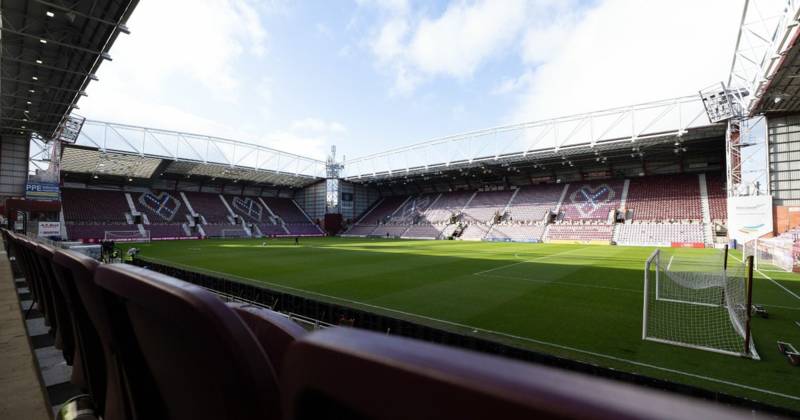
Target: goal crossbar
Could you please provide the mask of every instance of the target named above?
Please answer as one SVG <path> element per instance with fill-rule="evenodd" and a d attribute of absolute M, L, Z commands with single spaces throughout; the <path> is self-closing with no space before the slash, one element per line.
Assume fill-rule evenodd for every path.
<path fill-rule="evenodd" d="M 137 230 L 132 230 L 128 231 L 104 231 L 104 240 L 108 241 L 123 242 L 150 242 L 151 236 L 149 230 L 144 230 L 144 232 Z"/>

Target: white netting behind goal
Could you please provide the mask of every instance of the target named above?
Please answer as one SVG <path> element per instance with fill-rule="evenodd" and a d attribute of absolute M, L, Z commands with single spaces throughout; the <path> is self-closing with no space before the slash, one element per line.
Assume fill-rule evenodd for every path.
<path fill-rule="evenodd" d="M 724 269 L 724 253 L 714 254 L 705 253 L 692 256 L 676 254 L 667 250 L 656 250 L 646 262 L 643 325 L 643 339 L 728 354 L 758 358 L 747 332 L 749 325 L 747 267 L 742 263 Z"/>
<path fill-rule="evenodd" d="M 242 229 L 225 229 L 221 230 L 221 237 L 227 239 L 245 238 L 248 237 L 247 233 Z"/>
<path fill-rule="evenodd" d="M 138 230 L 133 230 L 129 231 L 104 231 L 104 238 L 106 241 L 123 242 L 150 242 L 150 231 L 146 230 L 143 233 Z"/>
<path fill-rule="evenodd" d="M 790 238 L 780 238 L 761 239 L 754 239 L 745 243 L 743 249 L 744 256 L 754 256 L 755 268 L 759 270 L 771 270 L 793 272 L 796 261 L 796 257 L 794 251 L 794 241 Z"/>

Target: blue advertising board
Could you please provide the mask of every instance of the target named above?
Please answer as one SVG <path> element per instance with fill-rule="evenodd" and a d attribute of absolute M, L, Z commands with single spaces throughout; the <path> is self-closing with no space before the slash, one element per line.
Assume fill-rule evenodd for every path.
<path fill-rule="evenodd" d="M 58 183 L 42 182 L 28 182 L 26 185 L 26 198 L 30 199 L 39 200 L 57 201 L 60 200 L 60 187 Z"/>

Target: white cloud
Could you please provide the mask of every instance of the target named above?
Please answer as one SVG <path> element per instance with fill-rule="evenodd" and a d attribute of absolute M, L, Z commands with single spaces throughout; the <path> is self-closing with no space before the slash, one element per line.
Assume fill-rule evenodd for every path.
<path fill-rule="evenodd" d="M 342 134 L 347 132 L 346 126 L 338 122 L 332 121 L 331 122 L 316 118 L 310 117 L 294 121 L 291 125 L 291 128 L 296 131 L 303 132 L 309 132 L 331 134 Z"/>
<path fill-rule="evenodd" d="M 567 17 L 571 17 L 576 4 L 575 0 L 506 0 L 502 1 L 481 0 L 452 2 L 439 16 L 431 17 L 411 11 L 406 7 L 383 7 L 386 16 L 371 34 L 367 43 L 380 66 L 390 70 L 395 78 L 392 92 L 408 94 L 425 81 L 435 77 L 452 77 L 463 80 L 471 78 L 480 67 L 493 58 L 518 49 L 518 40 L 525 34 L 526 42 L 540 44 L 542 40 L 558 34 L 552 29 L 544 30 L 535 28 L 569 27 Z"/>
<path fill-rule="evenodd" d="M 424 73 L 432 75 L 447 75 L 463 78 L 471 76 L 479 65 L 508 46 L 516 37 L 525 20 L 526 5 L 524 0 L 512 0 L 496 1 L 486 0 L 474 4 L 454 3 L 447 8 L 443 15 L 435 19 L 422 18 L 407 48 L 408 59 L 418 69 Z"/>
<path fill-rule="evenodd" d="M 518 77 L 505 79 L 495 86 L 489 93 L 493 95 L 503 95 L 511 93 L 515 93 L 529 86 L 534 73 L 529 71 L 524 73 Z"/>
<path fill-rule="evenodd" d="M 508 122 L 530 121 L 692 94 L 712 83 L 721 81 L 727 77 L 741 8 L 740 1 L 732 5 L 730 0 L 674 0 L 670 1 L 606 0 L 587 12 L 567 28 L 546 28 L 528 33 L 522 45 L 522 56 L 531 66 L 528 86 L 520 97 L 518 105 L 509 115 Z"/>
<path fill-rule="evenodd" d="M 302 135 L 290 130 L 276 130 L 261 138 L 258 143 L 275 149 L 295 154 L 320 160 L 324 160 L 327 155 L 326 147 L 328 143 L 328 138 L 324 136 L 314 136 Z"/>
<path fill-rule="evenodd" d="M 112 51 L 114 61 L 105 63 L 100 71 L 101 83 L 91 84 L 100 88 L 90 91 L 90 97 L 80 103 L 90 116 L 109 115 L 105 110 L 110 104 L 95 99 L 95 90 L 114 91 L 123 96 L 148 96 L 158 103 L 165 87 L 176 81 L 197 85 L 197 94 L 212 95 L 217 99 L 232 102 L 240 96 L 243 85 L 235 71 L 235 63 L 245 55 L 260 56 L 266 52 L 267 31 L 261 24 L 258 11 L 250 1 L 224 0 L 167 0 L 156 2 L 141 2 L 128 23 L 133 34 L 119 36 Z"/>

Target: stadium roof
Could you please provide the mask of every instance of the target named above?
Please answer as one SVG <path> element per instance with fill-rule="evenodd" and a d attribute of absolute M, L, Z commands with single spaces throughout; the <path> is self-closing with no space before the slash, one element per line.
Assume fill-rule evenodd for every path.
<path fill-rule="evenodd" d="M 800 1 L 792 0 L 746 0 L 727 86 L 732 89 L 743 89 L 750 94 L 744 98 L 744 113 L 751 116 L 767 113 L 800 111 L 800 79 L 800 47 L 798 43 L 800 36 Z"/>
<path fill-rule="evenodd" d="M 199 179 L 205 182 L 239 182 L 264 186 L 285 186 L 293 188 L 302 187 L 318 181 L 325 176 L 325 162 L 319 160 L 239 141 L 203 135 L 96 121 L 86 121 L 75 144 L 64 146 L 61 157 L 61 172 L 90 175 L 91 177 L 153 179 L 161 177 L 175 177 Z"/>
<path fill-rule="evenodd" d="M 725 124 L 710 124 L 699 96 L 690 96 L 541 121 L 498 127 L 441 138 L 344 162 L 345 180 L 368 183 L 419 176 L 434 176 L 474 168 L 485 171 L 490 167 L 519 167 L 526 168 L 598 160 L 604 162 L 629 155 L 639 158 L 647 150 L 676 149 L 682 153 L 689 147 L 695 153 L 697 141 L 724 137 Z M 75 144 L 64 146 L 61 157 L 61 171 L 76 179 L 107 181 L 115 179 L 125 182 L 162 178 L 175 179 L 191 178 L 206 183 L 240 182 L 248 185 L 300 188 L 326 178 L 326 162 L 257 145 L 233 140 L 196 134 L 96 121 L 86 121 Z"/>
<path fill-rule="evenodd" d="M 410 174 L 436 174 L 444 171 L 490 165 L 546 162 L 555 159 L 566 159 L 572 155 L 589 153 L 595 155 L 664 143 L 683 142 L 724 135 L 725 125 L 710 123 L 699 95 L 666 100 L 546 120 L 506 126 L 449 136 L 347 161 L 345 167 L 347 180 L 362 182 L 370 180 L 402 178 Z"/>
<path fill-rule="evenodd" d="M 137 4 L 137 0 L 76 1 L 49 0 L 1 0 L 0 7 L 2 22 L 0 29 L 2 56 L 0 63 L 0 116 L 0 134 L 37 134 L 46 139 L 59 137 L 62 127 L 91 80 L 97 80 L 95 73 L 103 60 L 110 60 L 109 50 L 119 33 L 128 31 L 124 24 Z"/>

